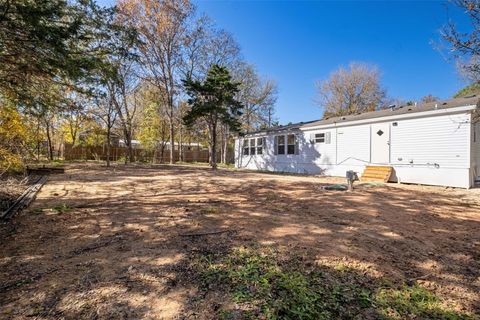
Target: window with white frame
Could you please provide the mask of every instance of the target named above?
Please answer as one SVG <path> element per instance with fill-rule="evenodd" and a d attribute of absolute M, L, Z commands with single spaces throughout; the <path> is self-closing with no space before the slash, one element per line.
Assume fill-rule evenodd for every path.
<path fill-rule="evenodd" d="M 325 143 L 325 133 L 316 133 L 315 135 L 314 142 L 317 143 Z"/>
<path fill-rule="evenodd" d="M 316 144 L 321 143 L 330 144 L 331 142 L 331 133 L 329 132 L 322 132 L 320 133 L 310 134 L 310 141 L 312 144 Z"/>
<path fill-rule="evenodd" d="M 254 138 L 252 139 L 250 139 L 250 155 L 254 155 L 256 154 L 255 141 L 256 139 Z"/>
<path fill-rule="evenodd" d="M 257 154 L 261 155 L 262 153 L 263 155 L 264 139 L 262 138 L 257 138 L 256 145 L 256 150 Z"/>
<path fill-rule="evenodd" d="M 243 142 L 243 155 L 249 155 L 249 141 L 248 139 L 244 139 Z"/>
<path fill-rule="evenodd" d="M 280 135 L 275 137 L 276 140 L 277 154 L 285 154 L 285 137 L 284 135 Z"/>
<path fill-rule="evenodd" d="M 287 154 L 295 154 L 295 136 L 294 134 L 291 134 L 287 135 Z"/>

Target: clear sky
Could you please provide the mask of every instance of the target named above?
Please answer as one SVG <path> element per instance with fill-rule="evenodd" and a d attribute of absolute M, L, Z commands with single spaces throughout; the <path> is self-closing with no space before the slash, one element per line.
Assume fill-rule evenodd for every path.
<path fill-rule="evenodd" d="M 428 94 L 447 99 L 466 84 L 458 77 L 453 62 L 447 61 L 445 54 L 436 49 L 433 42 L 440 42 L 440 28 L 450 19 L 460 23 L 463 27 L 467 27 L 466 18 L 459 10 L 443 1 L 397 1 L 373 1 L 333 2 L 311 1 L 195 1 L 199 11 L 207 14 L 222 28 L 232 33 L 241 46 L 243 55 L 246 60 L 256 65 L 260 74 L 276 80 L 279 87 L 277 114 L 281 123 L 315 120 L 321 117 L 322 111 L 314 102 L 316 95 L 314 81 L 326 79 L 332 71 L 353 61 L 370 63 L 378 66 L 382 72 L 382 83 L 390 97 L 416 101 Z M 112 0 L 101 0 L 100 4 L 111 4 Z"/>

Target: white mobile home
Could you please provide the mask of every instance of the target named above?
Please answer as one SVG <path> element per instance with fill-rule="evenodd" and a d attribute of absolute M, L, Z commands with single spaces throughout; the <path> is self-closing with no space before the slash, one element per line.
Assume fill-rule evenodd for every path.
<path fill-rule="evenodd" d="M 480 117 L 479 98 L 475 96 L 413 106 L 406 106 L 365 113 L 290 125 L 249 133 L 235 140 L 235 167 L 259 170 L 339 176 L 345 176 L 346 171 L 353 170 L 361 174 L 366 165 L 378 165 L 393 167 L 391 181 L 470 188 L 480 181 Z"/>

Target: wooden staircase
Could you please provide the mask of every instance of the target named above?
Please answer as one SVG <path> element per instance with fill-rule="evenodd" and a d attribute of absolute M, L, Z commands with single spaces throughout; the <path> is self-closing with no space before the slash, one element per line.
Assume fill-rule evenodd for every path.
<path fill-rule="evenodd" d="M 389 166 L 366 166 L 365 170 L 361 176 L 360 181 L 385 182 L 384 183 L 388 182 L 392 174 L 393 170 L 393 168 Z"/>

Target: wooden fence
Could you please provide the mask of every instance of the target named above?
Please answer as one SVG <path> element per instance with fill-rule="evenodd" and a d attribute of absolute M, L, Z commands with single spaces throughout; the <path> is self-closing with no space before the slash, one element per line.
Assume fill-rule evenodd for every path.
<path fill-rule="evenodd" d="M 64 144 L 64 160 L 106 160 L 107 156 L 107 150 L 106 146 L 76 146 L 74 147 L 70 144 Z M 159 150 L 153 151 L 143 149 L 133 148 L 133 160 L 140 162 L 165 163 L 170 162 L 170 150 L 164 150 L 163 157 Z M 204 162 L 208 163 L 209 158 L 209 154 L 207 150 L 187 150 L 182 152 L 182 159 L 180 159 L 179 150 L 174 150 L 174 161 L 197 162 Z M 120 161 L 125 159 L 126 149 L 125 147 L 110 147 L 110 161 Z"/>

